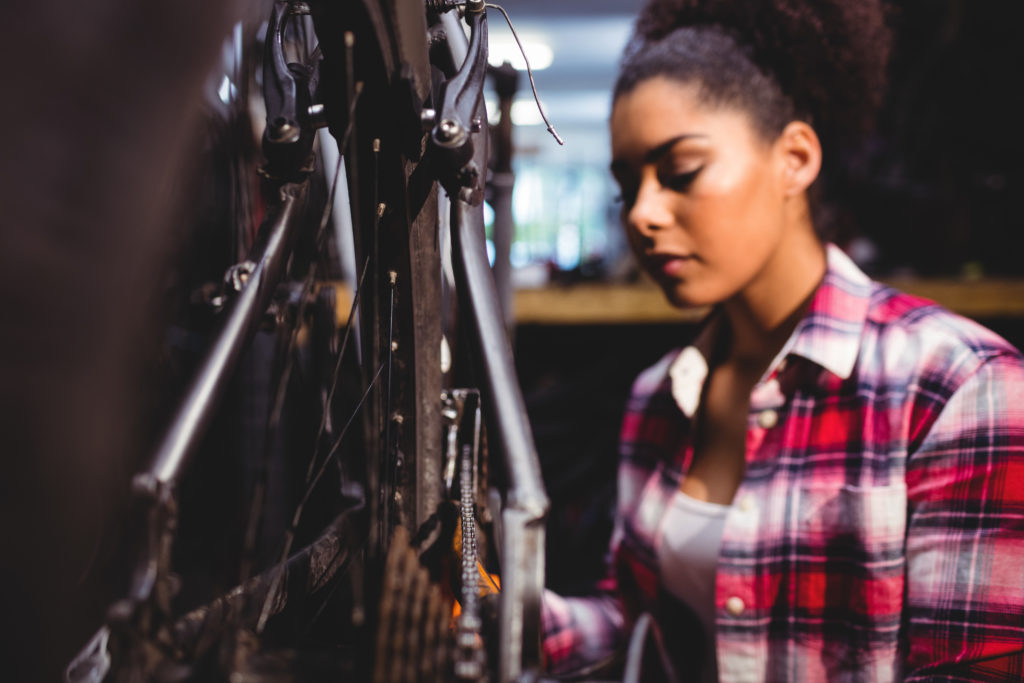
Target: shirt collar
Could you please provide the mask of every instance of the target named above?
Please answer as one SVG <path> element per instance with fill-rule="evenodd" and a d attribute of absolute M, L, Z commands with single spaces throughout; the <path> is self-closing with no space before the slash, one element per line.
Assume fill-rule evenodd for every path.
<path fill-rule="evenodd" d="M 789 346 L 789 354 L 806 358 L 844 380 L 851 376 L 858 356 L 872 291 L 872 282 L 837 245 L 829 244 L 827 248 L 827 268 L 824 278 L 816 291 L 807 313 L 794 329 Z"/>
<path fill-rule="evenodd" d="M 800 321 L 765 375 L 770 376 L 783 360 L 790 355 L 806 358 L 842 379 L 847 379 L 852 373 L 857 358 L 870 300 L 872 282 L 837 246 L 828 243 L 826 273 L 814 295 L 807 313 Z M 687 418 L 695 416 L 704 382 L 709 372 L 708 358 L 718 335 L 720 317 L 716 311 L 710 315 L 693 343 L 682 350 L 669 367 L 672 397 Z"/>
<path fill-rule="evenodd" d="M 715 310 L 708 318 L 692 344 L 684 348 L 669 366 L 669 374 L 673 399 L 687 418 L 693 418 L 698 407 L 704 382 L 709 372 L 708 359 L 716 339 L 720 317 Z"/>

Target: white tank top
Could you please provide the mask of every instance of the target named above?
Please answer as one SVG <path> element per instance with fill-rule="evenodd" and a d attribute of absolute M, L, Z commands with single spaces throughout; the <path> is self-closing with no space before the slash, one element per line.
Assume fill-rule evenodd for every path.
<path fill-rule="evenodd" d="M 729 506 L 697 500 L 677 490 L 668 504 L 666 513 L 662 520 L 657 555 L 661 580 L 665 589 L 692 609 L 698 618 L 712 647 L 708 660 L 709 664 L 701 673 L 701 681 L 709 683 L 718 679 L 715 651 L 715 581 L 718 556 Z"/>

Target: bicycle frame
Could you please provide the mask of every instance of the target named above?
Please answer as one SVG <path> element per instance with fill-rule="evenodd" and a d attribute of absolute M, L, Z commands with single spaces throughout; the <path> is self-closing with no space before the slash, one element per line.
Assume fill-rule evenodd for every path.
<path fill-rule="evenodd" d="M 487 67 L 487 28 L 485 3 L 473 0 L 464 6 L 471 33 L 465 60 L 454 77 L 445 83 L 429 136 L 428 151 L 437 176 L 451 198 L 451 228 L 457 292 L 478 367 L 490 443 L 500 454 L 507 487 L 502 493 L 498 539 L 503 588 L 500 600 L 499 681 L 511 683 L 540 665 L 540 608 L 544 579 L 544 524 L 548 503 L 523 398 L 518 385 L 499 298 L 487 258 L 484 239 L 483 194 L 487 152 L 487 128 L 482 93 Z M 296 83 L 280 56 L 280 27 L 287 3 L 277 2 L 271 23 L 266 75 L 277 87 L 268 90 L 268 158 L 286 164 L 273 173 L 281 179 L 279 203 L 272 207 L 259 232 L 259 238 L 245 261 L 231 268 L 227 279 L 234 290 L 214 339 L 147 468 L 133 478 L 133 492 L 145 502 L 149 522 L 147 544 L 134 575 L 129 595 L 112 608 L 112 620 L 145 629 L 169 613 L 173 581 L 170 575 L 170 547 L 175 533 L 177 508 L 175 491 L 216 411 L 245 346 L 257 328 L 284 275 L 289 256 L 302 225 L 298 218 L 307 196 L 307 182 L 300 182 L 316 125 L 307 102 L 309 83 Z M 432 434 L 437 442 L 417 453 L 415 519 L 417 524 L 436 507 L 440 465 L 440 421 L 416 420 L 422 440 Z M 400 17 L 410 16 L 416 6 L 424 13 L 422 0 L 399 0 L 396 11 Z M 195 630 L 202 617 L 197 612 L 172 627 L 179 631 Z M 208 612 L 228 613 L 235 604 L 226 598 L 204 609 Z M 325 534 L 336 549 L 344 520 L 340 519 Z M 277 588 L 264 577 L 255 577 L 260 595 L 272 594 Z M 371 524 L 389 525 L 386 506 L 376 518 L 371 507 Z M 348 558 L 347 554 L 328 568 L 332 576 Z M 452 29 L 450 39 L 462 38 L 461 28 Z M 439 417 L 439 404 L 424 413 Z M 324 556 L 324 550 L 310 549 L 306 554 Z M 414 93 L 425 90 L 421 79 Z M 450 25 L 453 17 L 449 13 L 443 19 Z M 438 385 L 425 380 L 425 388 Z"/>
<path fill-rule="evenodd" d="M 199 370 L 181 401 L 180 406 L 156 451 L 152 464 L 147 471 L 136 476 L 134 487 L 146 491 L 155 487 L 175 485 L 186 467 L 219 404 L 228 380 L 235 369 L 244 346 L 258 326 L 280 282 L 295 239 L 302 226 L 296 217 L 307 193 L 307 185 L 290 183 L 280 187 L 280 203 L 274 206 L 259 233 L 261 238 L 254 247 L 248 259 L 234 268 L 231 277 L 242 285 L 225 310 L 222 325 Z"/>
<path fill-rule="evenodd" d="M 544 578 L 544 523 L 548 506 L 533 438 L 515 371 L 504 324 L 503 311 L 485 249 L 482 205 L 483 171 L 486 167 L 486 138 L 480 135 L 486 116 L 482 99 L 482 86 L 487 66 L 487 27 L 484 2 L 468 2 L 464 10 L 472 31 L 467 57 L 458 74 L 447 83 L 430 142 L 443 152 L 444 170 L 441 176 L 452 202 L 453 263 L 459 300 L 470 321 L 474 351 L 482 369 L 481 385 L 490 436 L 501 452 L 508 487 L 504 494 L 500 539 L 503 586 L 500 604 L 500 643 L 499 681 L 515 681 L 525 669 L 534 669 L 540 665 L 540 609 Z"/>

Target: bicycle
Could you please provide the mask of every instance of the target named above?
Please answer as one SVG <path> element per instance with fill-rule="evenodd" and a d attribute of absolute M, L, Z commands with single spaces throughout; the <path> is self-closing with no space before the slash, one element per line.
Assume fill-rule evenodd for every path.
<path fill-rule="evenodd" d="M 486 69 L 486 4 L 402 0 L 386 5 L 369 0 L 346 5 L 277 1 L 268 25 L 264 69 L 268 124 L 264 137 L 267 183 L 277 193 L 248 255 L 226 271 L 223 284 L 207 298 L 221 327 L 146 470 L 133 479 L 133 492 L 144 511 L 145 545 L 127 597 L 110 608 L 109 622 L 68 669 L 68 680 L 180 680 L 216 671 L 235 680 L 293 680 L 296 668 L 396 680 L 429 677 L 477 680 L 486 676 L 477 588 L 480 558 L 474 541 L 479 530 L 493 525 L 502 578 L 496 680 L 509 681 L 535 673 L 539 663 L 539 608 L 543 579 L 543 522 L 547 504 L 484 248 L 482 204 L 486 169 L 487 126 L 481 93 Z M 284 343 L 276 354 L 280 373 L 273 391 L 265 443 L 279 431 L 291 376 L 300 370 L 300 338 L 308 336 L 322 367 L 334 367 L 329 383 L 314 382 L 322 407 L 305 476 L 308 486 L 291 515 L 279 559 L 225 595 L 182 616 L 173 613 L 177 586 L 172 553 L 178 514 L 178 487 L 195 458 L 245 346 L 261 323 L 273 326 Z M 360 269 L 342 339 L 334 337 L 332 289 L 317 289 L 317 254 L 328 242 L 327 218 L 338 197 L 332 188 L 311 229 L 300 220 L 312 190 L 315 131 L 325 126 L 333 133 L 342 155 L 333 177 L 344 176 Z M 416 554 L 446 553 L 450 535 L 461 536 L 462 617 L 449 643 L 447 597 L 429 586 Z M 294 554 L 306 505 L 331 474 L 342 486 L 332 494 L 338 514 L 309 546 Z M 453 272 L 460 308 L 460 326 L 442 329 L 442 248 L 438 220 L 449 201 Z M 351 411 L 339 416 L 335 401 L 339 373 L 356 356 L 363 385 Z M 442 369 L 442 343 L 457 349 L 456 359 L 472 357 L 480 387 L 460 389 L 471 369 Z M 342 625 L 330 646 L 311 627 L 327 610 Z M 472 29 L 468 45 L 461 45 L 456 9 Z M 307 61 L 289 64 L 285 53 L 298 45 Z M 282 642 L 290 654 L 284 660 L 269 653 Z M 265 494 L 268 466 L 265 452 L 260 480 Z M 402 537 L 419 530 L 413 550 Z M 399 642 L 383 644 L 395 626 Z M 363 434 L 356 439 L 350 429 L 359 420 Z M 295 655 L 304 647 L 317 649 L 310 657 Z M 500 455 L 491 466 L 485 445 Z M 446 505 L 460 520 L 443 519 Z M 484 495 L 492 483 L 502 495 Z M 256 524 L 248 523 L 247 547 Z M 399 664 L 388 660 L 411 651 Z"/>

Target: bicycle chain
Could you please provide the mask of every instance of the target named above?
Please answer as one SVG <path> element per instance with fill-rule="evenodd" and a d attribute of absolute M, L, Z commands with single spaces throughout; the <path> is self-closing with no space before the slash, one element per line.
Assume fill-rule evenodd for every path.
<path fill-rule="evenodd" d="M 483 624 L 480 615 L 479 586 L 479 555 L 476 534 L 473 446 L 467 445 L 463 449 L 460 477 L 461 564 L 461 612 L 456 628 L 456 644 L 454 670 L 456 680 L 479 681 L 486 676 L 486 660 L 481 633 Z"/>

